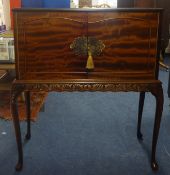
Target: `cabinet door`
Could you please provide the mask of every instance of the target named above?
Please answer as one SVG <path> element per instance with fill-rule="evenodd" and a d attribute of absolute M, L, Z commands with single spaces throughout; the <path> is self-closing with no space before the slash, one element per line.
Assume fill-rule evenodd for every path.
<path fill-rule="evenodd" d="M 44 79 L 67 78 L 79 78 L 79 75 L 85 73 L 85 68 L 87 57 L 77 56 L 70 48 L 70 46 L 75 39 L 80 36 L 86 36 L 87 28 L 87 16 L 85 12 L 75 13 L 77 12 L 51 11 L 19 11 L 15 13 L 16 30 L 15 31 L 16 47 L 17 63 L 18 67 L 17 71 L 17 75 L 18 79 Z"/>
<path fill-rule="evenodd" d="M 157 49 L 157 43 L 158 23 L 159 15 L 155 12 L 126 12 L 121 11 L 119 12 L 89 13 L 88 20 L 88 36 L 96 38 L 104 43 L 105 47 L 102 53 L 98 56 L 94 56 L 94 71 L 91 76 L 94 77 L 99 76 L 105 78 L 110 78 L 118 80 L 125 79 L 151 79 L 155 78 L 156 61 Z"/>

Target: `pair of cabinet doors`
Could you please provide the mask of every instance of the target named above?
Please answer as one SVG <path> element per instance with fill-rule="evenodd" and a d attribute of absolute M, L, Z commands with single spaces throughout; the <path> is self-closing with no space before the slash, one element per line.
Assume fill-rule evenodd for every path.
<path fill-rule="evenodd" d="M 17 79 L 30 79 L 34 80 L 39 79 L 78 79 L 106 79 L 111 78 L 112 80 L 131 79 L 155 79 L 157 68 L 157 49 L 159 28 L 160 12 L 159 10 L 126 10 L 115 9 L 103 10 L 74 10 L 40 9 L 38 10 L 34 9 L 20 10 L 14 10 L 15 28 L 15 43 L 17 71 Z M 88 71 L 87 68 L 89 58 L 93 62 L 92 71 Z"/>

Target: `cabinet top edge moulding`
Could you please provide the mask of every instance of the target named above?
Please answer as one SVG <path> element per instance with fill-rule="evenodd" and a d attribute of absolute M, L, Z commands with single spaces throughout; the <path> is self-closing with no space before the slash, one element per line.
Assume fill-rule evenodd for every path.
<path fill-rule="evenodd" d="M 60 12 L 58 11 L 64 12 L 68 11 L 72 12 L 76 11 L 74 12 L 91 12 L 89 11 L 96 12 L 107 12 L 111 11 L 111 12 L 115 11 L 122 12 L 120 11 L 127 12 L 125 11 L 138 12 L 149 12 L 158 11 L 156 12 L 161 11 L 163 11 L 163 8 L 99 8 L 95 9 L 91 8 L 78 8 L 74 9 L 68 8 L 15 8 L 11 11 L 17 12 L 28 11 L 28 12 L 30 11 L 34 12 L 35 10 L 35 12 L 46 11 L 50 12 L 52 11 L 56 11 Z"/>

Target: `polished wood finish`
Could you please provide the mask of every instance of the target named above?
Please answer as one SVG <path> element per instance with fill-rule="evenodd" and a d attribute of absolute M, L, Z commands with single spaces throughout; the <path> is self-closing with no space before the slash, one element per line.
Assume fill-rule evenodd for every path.
<path fill-rule="evenodd" d="M 153 137 L 152 144 L 152 149 L 151 162 L 151 166 L 153 170 L 157 170 L 158 168 L 158 167 L 155 156 L 156 150 L 157 141 L 159 132 L 160 125 L 161 119 L 163 108 L 163 103 L 164 99 L 162 86 L 161 88 L 159 85 L 159 88 L 156 88 L 151 91 L 151 93 L 155 96 L 156 100 L 156 111 L 154 125 Z"/>
<path fill-rule="evenodd" d="M 159 47 L 161 20 L 161 9 L 95 9 L 88 10 L 82 9 L 75 10 L 65 9 L 16 9 L 14 12 L 15 30 L 14 34 L 15 38 L 16 68 L 17 77 L 12 87 L 11 98 L 11 102 L 12 112 L 15 129 L 18 148 L 18 155 L 19 159 L 16 169 L 21 171 L 23 163 L 23 155 L 20 129 L 17 110 L 17 99 L 20 93 L 26 92 L 28 124 L 27 131 L 27 138 L 30 139 L 30 101 L 29 92 L 32 91 L 109 91 L 117 92 L 121 91 L 125 92 L 130 91 L 141 92 L 139 107 L 138 126 L 137 132 L 139 140 L 141 137 L 141 122 L 144 99 L 145 92 L 151 92 L 156 98 L 156 108 L 155 123 L 153 131 L 152 153 L 151 160 L 151 165 L 154 170 L 159 169 L 155 159 L 156 147 L 161 119 L 163 104 L 163 96 L 161 83 L 158 79 Z M 77 54 L 70 48 L 72 43 L 79 37 L 96 38 L 94 40 L 101 41 L 105 46 L 100 55 L 90 55 L 91 59 L 94 63 L 94 67 L 92 71 L 87 71 L 86 66 L 89 56 L 84 54 Z M 89 52 L 89 46 L 84 48 Z"/>
<path fill-rule="evenodd" d="M 26 138 L 28 141 L 31 137 L 31 124 L 30 120 L 31 116 L 31 111 L 30 96 L 30 91 L 26 91 L 25 94 L 25 101 L 26 107 L 27 121 L 27 131 Z"/>
<path fill-rule="evenodd" d="M 80 11 L 78 17 L 76 12 L 69 11 L 69 13 L 60 12 L 56 13 L 52 11 L 48 13 L 45 11 L 34 15 L 30 15 L 29 11 L 22 12 L 21 10 L 17 19 L 17 22 L 16 45 L 17 79 L 32 80 L 40 79 L 42 80 L 46 80 L 50 78 L 53 80 L 62 77 L 64 79 L 74 78 L 79 79 L 93 78 L 132 79 L 138 78 L 143 79 L 153 79 L 156 75 L 155 69 L 156 65 L 157 45 L 157 34 L 159 13 L 149 12 L 151 13 L 143 12 L 144 13 L 137 12 L 133 13 L 125 12 L 115 12 L 113 13 L 109 11 L 106 13 L 102 11 L 100 12 L 88 12 Z M 69 46 L 70 46 L 74 39 L 80 36 L 86 36 L 89 35 L 103 41 L 106 46 L 107 46 L 99 57 L 94 58 L 94 62 L 96 66 L 95 71 L 90 74 L 87 74 L 85 67 L 87 61 L 87 57 L 82 57 L 76 56 Z M 87 30 L 87 18 L 89 23 Z M 67 36 L 67 40 L 63 39 Z M 119 16 L 121 13 L 121 19 Z M 58 25 L 61 26 L 59 29 Z"/>
<path fill-rule="evenodd" d="M 145 92 L 140 92 L 139 105 L 139 106 L 138 110 L 139 108 L 138 113 L 138 118 L 137 131 L 137 135 L 138 139 L 142 140 L 143 138 L 142 131 L 141 133 L 141 128 L 142 116 L 144 104 L 145 96 Z"/>
<path fill-rule="evenodd" d="M 163 20 L 162 27 L 162 48 L 165 49 L 168 44 L 169 38 L 169 31 L 170 15 L 170 9 L 169 0 L 118 0 L 118 8 L 148 8 L 152 8 L 154 7 L 159 8 L 163 8 L 164 10 Z"/>
<path fill-rule="evenodd" d="M 134 7 L 139 8 L 152 8 L 158 6 L 158 2 L 155 0 L 135 0 L 134 3 Z M 161 58 L 159 62 L 159 65 L 166 69 L 168 72 L 169 66 L 163 63 L 163 55 L 165 54 L 163 54 L 165 50 L 166 45 L 165 42 L 165 38 L 163 36 L 162 34 L 161 45 L 161 52 L 160 56 Z M 167 25 L 167 29 L 169 28 Z M 164 29 L 162 28 L 162 30 L 166 30 Z M 166 20 L 164 19 L 163 19 L 164 21 Z M 167 36 L 167 38 L 166 41 L 168 38 Z M 164 17 L 165 19 L 165 16 Z"/>

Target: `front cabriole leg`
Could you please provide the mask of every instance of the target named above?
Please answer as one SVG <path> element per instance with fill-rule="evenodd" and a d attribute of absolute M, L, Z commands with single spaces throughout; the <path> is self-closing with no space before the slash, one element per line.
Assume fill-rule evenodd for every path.
<path fill-rule="evenodd" d="M 11 110 L 13 121 L 15 132 L 17 145 L 18 153 L 18 162 L 15 169 L 17 170 L 15 171 L 20 171 L 22 169 L 23 165 L 23 153 L 22 146 L 21 133 L 19 119 L 18 112 L 18 108 L 17 99 L 20 94 L 24 91 L 24 86 L 22 85 L 14 84 L 12 85 L 11 96 Z"/>
<path fill-rule="evenodd" d="M 138 112 L 138 116 L 137 131 L 137 137 L 139 140 L 143 140 L 143 136 L 141 132 L 141 126 L 142 116 L 144 103 L 145 97 L 145 92 L 140 92 L 139 105 Z"/>
<path fill-rule="evenodd" d="M 153 133 L 152 147 L 151 164 L 152 169 L 156 171 L 157 169 L 158 171 L 158 165 L 155 158 L 157 142 L 159 133 L 160 126 L 162 114 L 163 108 L 163 103 L 164 99 L 163 95 L 163 91 L 161 83 L 156 86 L 156 87 L 151 90 L 151 93 L 155 96 L 156 100 L 156 108 L 155 117 Z"/>
<path fill-rule="evenodd" d="M 27 122 L 27 133 L 25 137 L 28 141 L 31 137 L 31 120 L 30 122 L 31 115 L 31 111 L 30 107 L 31 109 L 30 100 L 30 91 L 26 91 L 25 94 L 25 100 L 26 108 Z"/>

